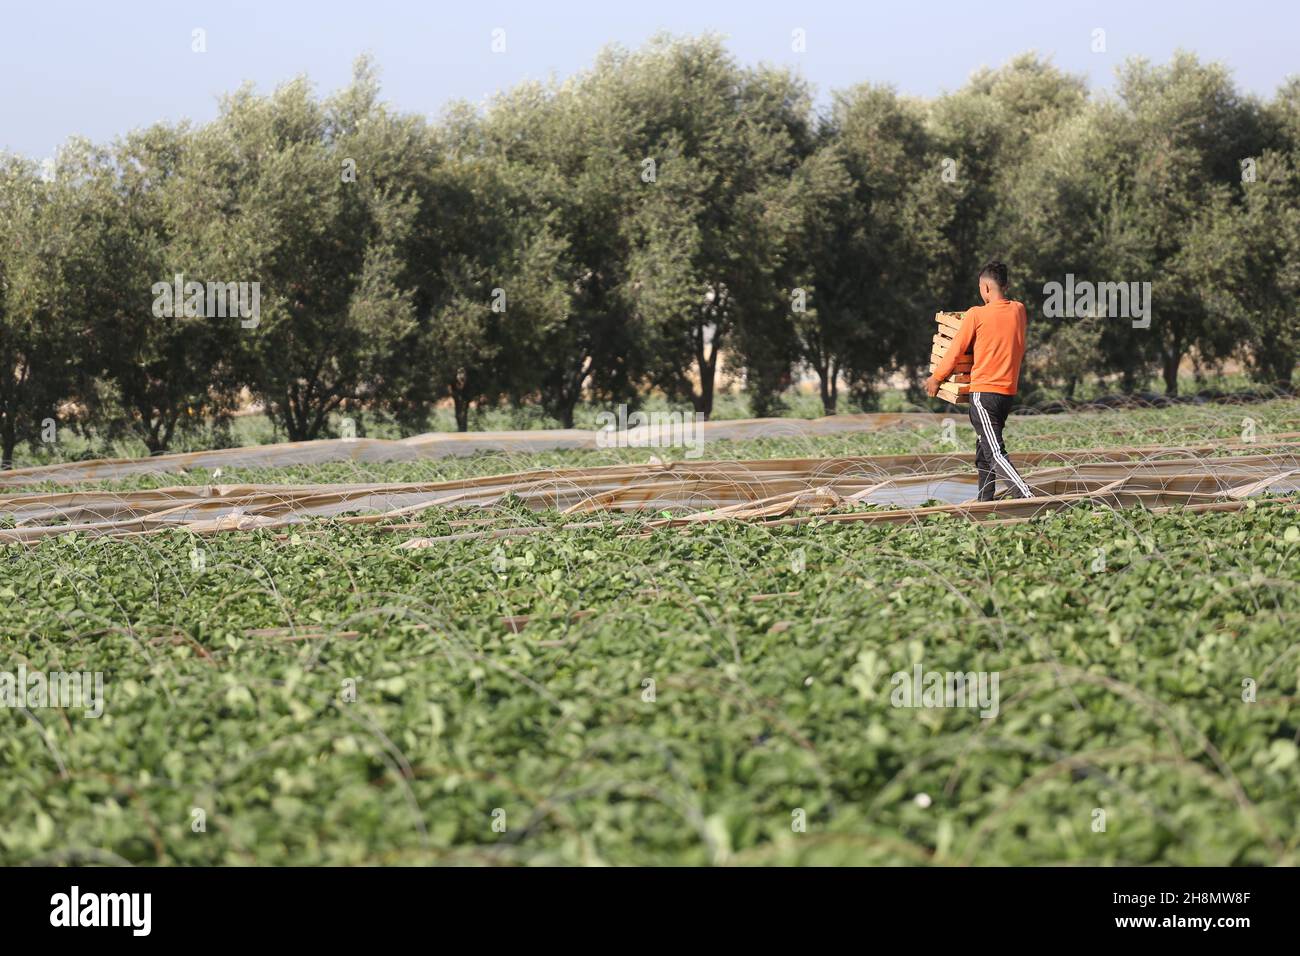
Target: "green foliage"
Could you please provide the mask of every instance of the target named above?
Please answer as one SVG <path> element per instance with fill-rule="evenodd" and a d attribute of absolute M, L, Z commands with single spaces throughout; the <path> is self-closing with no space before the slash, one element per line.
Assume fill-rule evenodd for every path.
<path fill-rule="evenodd" d="M 148 126 L 104 147 L 76 140 L 65 147 L 50 182 L 14 158 L 2 160 L 0 451 L 9 463 L 18 444 L 40 441 L 41 422 L 90 428 L 93 442 L 138 441 L 150 452 L 226 439 L 233 411 L 255 399 L 280 435 L 297 440 L 331 435 L 341 421 L 418 430 L 446 417 L 463 431 L 503 408 L 572 426 L 583 404 L 669 400 L 708 415 L 738 385 L 754 414 L 781 413 L 797 376 L 816 375 L 822 412 L 836 411 L 844 385 L 856 407 L 873 407 L 889 387 L 921 405 L 933 311 L 970 306 L 980 264 L 1001 256 L 1031 314 L 1026 397 L 1140 389 L 1156 373 L 1171 394 L 1189 357 L 1199 379 L 1234 360 L 1265 386 L 1290 388 L 1297 360 L 1299 84 L 1285 84 L 1268 104 L 1240 94 L 1226 68 L 1180 52 L 1162 66 L 1135 59 L 1121 68 L 1115 96 L 1089 96 L 1084 83 L 1031 53 L 974 74 L 963 88 L 924 102 L 869 84 L 834 93 L 827 115 L 815 113 L 811 89 L 792 71 L 737 63 L 716 35 L 691 38 L 658 37 L 636 52 L 612 46 L 588 70 L 561 82 L 521 84 L 478 108 L 458 103 L 436 122 L 395 112 L 382 101 L 375 67 L 363 57 L 346 89 L 321 99 L 303 78 L 263 96 L 246 87 L 225 98 L 213 123 Z M 1045 286 L 1068 275 L 1096 283 L 1151 282 L 1151 327 L 1100 316 L 1042 317 Z M 156 315 L 157 293 L 177 276 L 201 286 L 257 285 L 258 316 Z"/>
<path fill-rule="evenodd" d="M 617 55 L 622 94 L 640 123 L 621 159 L 628 189 L 635 190 L 632 213 L 623 223 L 629 249 L 629 300 L 645 343 L 648 379 L 671 397 L 690 400 L 696 411 L 707 416 L 711 411 L 722 349 L 735 349 L 761 402 L 777 388 L 790 363 L 783 317 L 789 313 L 789 287 L 783 286 L 781 200 L 788 196 L 788 179 L 812 147 L 810 96 L 803 84 L 786 71 L 738 67 L 715 36 L 694 40 L 656 39 L 643 53 Z"/>
<path fill-rule="evenodd" d="M 1256 380 L 1289 389 L 1300 349 L 1300 328 L 1295 307 L 1300 298 L 1300 178 L 1295 165 L 1300 156 L 1267 151 L 1258 157 L 1253 179 L 1240 183 L 1240 202 L 1232 202 L 1224 192 L 1218 192 L 1197 221 L 1183 259 L 1205 285 L 1205 296 L 1215 311 L 1218 328 L 1237 341 L 1248 342 L 1246 353 Z"/>
<path fill-rule="evenodd" d="M 332 411 L 387 394 L 399 379 L 400 343 L 414 331 L 412 292 L 398 281 L 407 265 L 401 254 L 419 204 L 411 177 L 433 154 L 421 125 L 392 116 L 376 103 L 375 80 L 362 60 L 351 88 L 322 104 L 312 98 L 305 80 L 297 80 L 262 98 L 245 89 L 224 101 L 220 118 L 204 130 L 200 154 L 207 170 L 196 175 L 203 184 L 215 184 L 214 207 L 222 209 L 221 267 L 232 279 L 261 283 L 261 314 L 254 326 L 241 325 L 239 357 L 255 393 L 292 441 L 318 437 Z"/>
<path fill-rule="evenodd" d="M 454 161 L 442 164 L 429 185 L 429 201 L 423 205 L 413 236 L 415 262 L 437 264 L 413 270 L 417 334 L 403 361 L 408 362 L 409 395 L 425 412 L 431 402 L 450 396 L 459 430 L 467 430 L 470 404 L 491 404 L 504 395 L 519 399 L 536 391 L 546 358 L 542 348 L 564 319 L 569 301 L 562 280 L 565 268 L 566 242 L 557 233 L 543 203 L 533 201 L 527 173 L 491 155 L 479 155 L 474 119 L 468 119 L 457 135 L 465 138 L 445 144 Z"/>
<path fill-rule="evenodd" d="M 227 280 L 218 251 L 221 238 L 212 228 L 205 173 L 196 160 L 201 154 L 191 130 L 160 125 L 132 133 L 103 151 L 82 143 L 64 153 L 64 166 L 79 183 L 89 210 L 82 224 L 83 242 L 72 264 L 80 271 L 73 291 L 78 311 L 93 319 L 90 339 L 100 347 L 87 351 L 90 372 L 102 377 L 85 402 L 102 434 L 111 439 L 126 430 L 142 441 L 150 454 L 166 451 L 178 436 L 194 433 L 211 421 L 222 422 L 236 406 L 240 382 L 236 367 L 238 320 L 236 299 L 227 302 L 228 319 L 186 314 L 183 301 L 169 294 L 162 315 L 156 286 L 171 291 L 179 274 L 183 283 Z"/>
<path fill-rule="evenodd" d="M 902 367 L 914 374 L 929 355 L 931 328 L 916 319 L 939 309 L 946 241 L 942 227 L 951 220 L 960 186 L 945 181 L 938 148 L 919 103 L 900 99 L 890 88 L 860 86 L 837 96 L 823 149 L 796 173 L 793 189 L 802 200 L 805 214 L 793 253 L 812 289 L 812 309 L 795 319 L 801 357 L 817 374 L 826 413 L 835 411 L 839 376 L 843 375 L 859 403 L 870 404 L 880 380 Z"/>
<path fill-rule="evenodd" d="M 1237 514 L 1073 512 L 1008 526 L 945 520 L 880 528 L 820 522 L 778 529 L 739 524 L 631 537 L 616 519 L 567 530 L 564 516 L 499 513 L 490 527 L 545 526 L 545 534 L 443 541 L 419 552 L 397 549 L 403 536 L 316 522 L 288 534 L 169 535 L 126 542 L 70 536 L 0 555 L 0 624 L 11 659 L 41 669 L 104 671 L 104 716 L 92 720 L 78 710 L 1 711 L 0 860 L 8 864 L 103 861 L 149 864 L 603 863 L 1294 864 L 1297 832 L 1293 638 L 1299 612 L 1296 511 L 1265 502 Z M 891 706 L 892 673 L 925 670 L 1000 673 L 999 715 Z M 425 533 L 452 534 L 459 516 L 431 511 Z M 1256 681 L 1255 702 L 1243 700 L 1243 679 Z M 806 833 L 791 830 L 796 810 L 806 817 Z M 492 829 L 495 810 L 505 811 L 505 832 Z M 499 620 L 528 616 L 517 632 Z"/>
<path fill-rule="evenodd" d="M 41 175 L 33 165 L 12 157 L 0 156 L 0 463 L 10 468 L 18 442 L 38 443 L 59 416 L 60 403 L 81 391 L 90 377 L 94 357 L 86 348 L 90 341 L 87 314 L 77 308 L 78 293 L 85 288 L 78 271 L 85 258 L 86 231 L 82 225 L 92 216 L 85 191 L 79 190 L 65 167 Z"/>

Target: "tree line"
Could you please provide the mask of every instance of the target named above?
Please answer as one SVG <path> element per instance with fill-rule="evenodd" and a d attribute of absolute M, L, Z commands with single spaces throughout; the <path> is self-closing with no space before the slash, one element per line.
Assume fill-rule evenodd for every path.
<path fill-rule="evenodd" d="M 321 99 L 303 78 L 262 96 L 248 86 L 226 97 L 210 123 L 155 124 L 104 146 L 74 138 L 47 164 L 0 156 L 0 450 L 6 463 L 51 422 L 140 438 L 156 454 L 202 423 L 224 422 L 250 392 L 290 441 L 327 436 L 338 413 L 363 412 L 417 431 L 447 401 L 463 431 L 474 408 L 530 403 L 569 427 L 580 401 L 638 404 L 652 390 L 709 414 L 725 357 L 759 415 L 777 412 L 793 375 L 815 374 L 826 413 L 834 413 L 843 386 L 863 408 L 900 371 L 915 389 L 927 370 L 933 312 L 970 306 L 979 264 L 996 256 L 1012 265 L 1012 294 L 1028 304 L 1032 322 L 1024 390 L 1071 395 L 1082 383 L 1103 379 L 1131 392 L 1156 377 L 1174 394 L 1185 358 L 1206 369 L 1236 358 L 1260 382 L 1289 388 L 1297 358 L 1300 273 L 1300 80 L 1287 83 L 1268 102 L 1240 92 L 1226 68 L 1181 52 L 1165 65 L 1126 61 L 1107 96 L 1031 53 L 973 75 L 962 89 L 926 100 L 870 83 L 837 92 L 818 110 L 808 84 L 791 70 L 738 64 L 717 37 L 659 38 L 636 51 L 610 47 L 585 71 L 565 81 L 515 86 L 481 108 L 456 103 L 436 121 L 395 111 L 381 100 L 374 65 L 362 58 L 345 90 Z M 1093 282 L 1149 283 L 1151 322 L 1144 328 L 1095 308 L 1063 318 L 1042 316 L 1046 288 L 1070 276 Z"/>

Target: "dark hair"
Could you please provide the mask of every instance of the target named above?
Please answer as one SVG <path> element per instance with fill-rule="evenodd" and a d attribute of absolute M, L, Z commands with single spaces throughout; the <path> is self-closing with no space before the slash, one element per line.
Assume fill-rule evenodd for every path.
<path fill-rule="evenodd" d="M 1008 282 L 1008 273 L 1007 266 L 1003 263 L 993 259 L 984 265 L 979 274 L 979 279 L 983 279 L 988 278 L 1002 289 L 1006 289 Z"/>

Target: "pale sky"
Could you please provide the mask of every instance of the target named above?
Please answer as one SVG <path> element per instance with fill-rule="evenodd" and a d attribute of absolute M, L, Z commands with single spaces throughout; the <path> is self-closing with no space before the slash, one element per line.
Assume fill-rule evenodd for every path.
<path fill-rule="evenodd" d="M 749 0 L 656 0 L 648 3 L 583 0 L 400 2 L 393 0 L 39 0 L 11 3 L 0 14 L 0 72 L 5 88 L 0 101 L 0 148 L 43 159 L 72 134 L 103 141 L 159 120 L 208 120 L 216 114 L 218 96 L 252 80 L 262 92 L 305 72 L 323 94 L 347 83 L 353 58 L 369 51 L 379 66 L 385 98 L 401 110 L 437 115 L 451 99 L 475 100 L 524 80 L 568 75 L 589 65 L 600 48 L 613 41 L 635 48 L 661 29 L 680 35 L 719 31 L 742 63 L 766 62 L 795 67 L 825 97 L 828 91 L 867 81 L 892 83 L 903 93 L 930 95 L 958 87 L 981 65 L 997 65 L 1025 50 L 1036 50 L 1070 72 L 1085 74 L 1093 88 L 1109 87 L 1115 67 L 1131 54 L 1163 62 L 1179 46 L 1228 65 L 1244 90 L 1268 97 L 1289 74 L 1299 72 L 1300 3 L 1267 1 L 1233 5 L 1192 0 L 1079 2 L 1075 0 L 840 2 Z M 492 52 L 492 33 L 504 29 L 506 52 Z M 792 30 L 806 35 L 806 53 L 792 51 Z M 206 53 L 192 51 L 195 29 L 205 30 Z M 1105 30 L 1105 52 L 1091 50 L 1096 29 Z"/>

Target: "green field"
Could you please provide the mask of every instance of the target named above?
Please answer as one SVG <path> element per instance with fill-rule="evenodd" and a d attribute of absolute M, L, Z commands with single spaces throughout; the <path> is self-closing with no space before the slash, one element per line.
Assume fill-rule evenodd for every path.
<path fill-rule="evenodd" d="M 1300 661 L 1300 511 L 1264 497 L 1246 511 L 1202 514 L 1077 509 L 1018 524 L 972 524 L 951 516 L 891 527 L 813 522 L 783 528 L 731 523 L 639 533 L 639 516 L 569 518 L 511 511 L 427 512 L 419 536 L 450 536 L 544 524 L 544 533 L 459 538 L 417 551 L 398 548 L 411 534 L 313 520 L 295 533 L 164 534 L 120 541 L 72 536 L 5 548 L 0 583 L 4 668 L 104 672 L 104 715 L 51 709 L 0 712 L 0 863 L 505 863 L 1272 864 L 1300 862 L 1300 727 L 1294 714 Z M 1251 416 L 1259 439 L 1300 428 L 1300 402 L 1277 401 L 1251 407 L 1203 406 L 1085 416 L 1014 418 L 1007 434 L 1012 451 L 1236 439 Z M 221 480 L 422 480 L 557 464 L 645 459 L 645 449 L 245 472 Z M 998 674 L 999 712 L 893 706 L 891 674 L 922 670 Z M 937 429 L 711 445 L 710 458 L 936 450 Z M 198 473 L 134 481 L 155 486 L 212 479 Z"/>
<path fill-rule="evenodd" d="M 150 454 L 142 441 L 127 434 L 112 438 L 90 427 L 61 429 L 55 444 L 20 445 L 16 450 L 15 467 L 28 467 L 88 458 L 141 457 Z M 167 451 L 175 453 L 283 442 L 287 437 L 262 413 L 251 411 L 232 417 L 222 429 L 209 425 L 178 434 Z M 534 405 L 476 408 L 469 418 L 470 431 L 561 429 L 562 423 Z M 952 413 L 961 421 L 965 413 L 937 398 L 920 405 L 909 402 L 903 390 L 887 389 L 880 394 L 873 409 L 862 409 L 847 396 L 841 397 L 838 408 L 842 415 L 866 411 L 897 412 L 910 411 Z M 757 417 L 749 397 L 731 385 L 718 392 L 709 421 L 727 421 Z M 1240 374 L 1197 378 L 1186 374 L 1179 379 L 1184 396 L 1209 388 L 1236 394 L 1259 387 Z M 816 392 L 792 387 L 781 395 L 782 417 L 816 419 L 825 413 Z M 352 422 L 358 436 L 389 439 L 406 437 L 411 432 L 374 413 L 355 412 Z M 1180 406 L 1171 410 L 1172 420 L 1188 424 L 1203 419 L 1230 420 L 1234 431 L 1242 416 L 1255 414 L 1247 408 L 1240 416 L 1219 406 Z M 575 428 L 594 429 L 600 426 L 600 415 L 610 411 L 606 404 L 583 402 L 575 408 Z M 667 401 L 661 394 L 646 395 L 641 410 L 691 412 L 689 403 Z M 426 428 L 430 431 L 453 432 L 457 428 L 450 407 L 435 408 Z M 1079 389 L 1074 397 L 1083 403 L 1116 396 L 1090 382 Z M 1029 417 L 1036 415 L 1035 408 L 1063 396 L 1044 390 L 1037 401 L 1025 404 L 1019 411 Z M 342 416 L 333 414 L 322 438 L 339 436 L 342 431 Z M 1060 416 L 1046 415 L 1049 420 L 1060 421 Z M 1286 401 L 1263 404 L 1286 406 Z"/>

